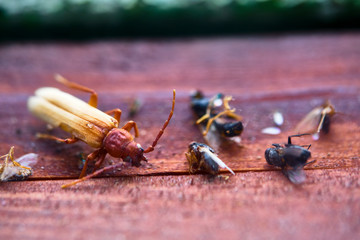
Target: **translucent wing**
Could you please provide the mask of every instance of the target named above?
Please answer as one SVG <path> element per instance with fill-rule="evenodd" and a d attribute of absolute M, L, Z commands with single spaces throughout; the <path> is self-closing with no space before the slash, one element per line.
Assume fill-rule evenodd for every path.
<path fill-rule="evenodd" d="M 22 156 L 15 160 L 17 162 L 23 166 L 26 167 L 30 167 L 36 164 L 36 163 L 38 159 L 38 154 L 33 153 L 29 153 L 27 154 L 26 154 Z"/>
<path fill-rule="evenodd" d="M 203 152 L 204 152 L 211 156 L 212 160 L 214 160 L 221 168 L 225 168 L 229 171 L 234 175 L 236 174 L 221 160 L 221 159 L 217 157 L 217 155 L 213 153 L 207 148 L 202 148 L 198 151 Z"/>
<path fill-rule="evenodd" d="M 298 124 L 295 128 L 295 133 L 298 134 L 308 133 L 311 134 L 316 133 L 318 130 L 320 122 L 322 115 L 323 107 L 321 106 L 315 108 L 304 117 Z"/>
<path fill-rule="evenodd" d="M 304 170 L 301 168 L 298 168 L 294 169 L 283 169 L 283 172 L 284 174 L 291 182 L 295 184 L 299 184 L 303 183 L 306 179 L 306 176 Z"/>

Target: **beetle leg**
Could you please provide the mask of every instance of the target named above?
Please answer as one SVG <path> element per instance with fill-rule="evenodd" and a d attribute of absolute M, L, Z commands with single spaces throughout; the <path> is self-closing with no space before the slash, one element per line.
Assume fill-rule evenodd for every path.
<path fill-rule="evenodd" d="M 241 116 L 237 114 L 232 112 L 228 112 L 226 115 L 229 117 L 238 121 L 241 121 L 243 119 L 242 116 Z"/>
<path fill-rule="evenodd" d="M 104 158 L 107 152 L 102 149 L 97 149 L 99 150 L 96 150 L 90 154 L 88 155 L 86 159 L 81 173 L 79 177 L 80 178 L 84 177 L 85 176 L 88 164 L 89 161 L 93 161 L 95 159 L 99 157 L 99 156 Z M 101 154 L 103 155 L 100 155 Z"/>
<path fill-rule="evenodd" d="M 73 137 L 65 139 L 59 138 L 55 136 L 46 134 L 37 133 L 36 136 L 37 138 L 41 138 L 54 140 L 60 142 L 68 144 L 72 144 L 78 141 L 78 139 L 73 136 Z"/>
<path fill-rule="evenodd" d="M 120 122 L 122 111 L 118 108 L 115 109 L 113 109 L 105 112 L 106 114 L 111 115 L 113 114 L 115 119 L 118 121 L 119 124 Z"/>
<path fill-rule="evenodd" d="M 123 129 L 129 132 L 130 132 L 130 131 L 133 127 L 135 132 L 135 137 L 138 137 L 139 136 L 139 132 L 136 122 L 132 121 L 130 121 L 126 123 L 122 128 Z"/>
<path fill-rule="evenodd" d="M 82 182 L 91 178 L 97 176 L 106 171 L 116 169 L 122 166 L 123 165 L 122 163 L 118 163 L 118 164 L 111 165 L 98 170 L 93 173 L 72 182 L 71 183 L 62 185 L 61 188 L 66 188 L 77 184 L 78 183 Z"/>
<path fill-rule="evenodd" d="M 96 92 L 94 90 L 81 85 L 70 81 L 58 74 L 55 74 L 55 79 L 59 82 L 68 87 L 71 88 L 85 92 L 90 93 L 91 95 L 89 100 L 88 103 L 91 106 L 97 108 L 98 97 Z"/>
<path fill-rule="evenodd" d="M 99 154 L 98 159 L 95 164 L 94 173 L 98 168 L 99 170 L 99 168 L 105 159 L 105 157 L 107 153 L 105 150 L 103 152 L 102 150 Z"/>

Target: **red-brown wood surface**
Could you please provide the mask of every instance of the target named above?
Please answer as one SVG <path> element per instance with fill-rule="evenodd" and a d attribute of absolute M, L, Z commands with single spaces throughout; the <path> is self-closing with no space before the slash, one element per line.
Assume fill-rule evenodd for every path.
<path fill-rule="evenodd" d="M 34 172 L 28 181 L 0 183 L 0 232 L 7 239 L 39 239 L 43 238 L 62 239 L 121 239 L 136 238 L 251 239 L 307 238 L 320 239 L 355 239 L 360 233 L 360 183 L 359 178 L 360 156 L 360 35 L 356 33 L 341 34 L 283 35 L 279 36 L 173 40 L 104 41 L 84 43 L 25 43 L 3 44 L 0 48 L 0 154 L 5 154 L 11 146 L 15 146 L 15 157 L 30 152 L 39 153 L 39 160 L 33 168 Z M 32 116 L 26 109 L 27 98 L 39 87 L 52 86 L 67 89 L 53 80 L 54 73 L 60 73 L 69 79 L 95 89 L 99 95 L 99 108 L 104 111 L 118 107 L 123 110 L 122 124 L 129 120 L 129 105 L 136 99 L 143 104 L 133 119 L 138 123 L 141 136 L 136 140 L 144 146 L 150 144 L 170 112 L 172 88 L 178 90 L 174 117 L 154 152 L 147 155 L 150 162 L 137 168 L 124 164 L 122 168 L 106 174 L 112 178 L 93 179 L 66 190 L 60 189 L 61 184 L 68 183 L 80 174 L 80 153 L 87 154 L 93 150 L 82 142 L 71 145 L 36 139 L 36 132 L 47 132 L 46 124 Z M 236 176 L 212 178 L 201 175 L 190 175 L 184 154 L 190 141 L 203 141 L 189 106 L 189 94 L 199 88 L 209 97 L 219 92 L 235 96 L 231 106 L 236 107 L 244 118 L 245 127 L 241 148 L 222 149 L 219 156 L 236 172 Z M 307 181 L 301 186 L 292 185 L 277 169 L 267 165 L 263 156 L 265 149 L 273 143 L 283 143 L 303 116 L 328 98 L 339 113 L 334 116 L 330 133 L 315 141 L 308 137 L 292 140 L 299 144 L 311 144 L 312 159 L 317 162 L 306 167 Z M 271 112 L 280 110 L 286 119 L 281 134 L 276 136 L 261 135 L 261 129 L 272 125 Z M 72 94 L 86 100 L 89 96 L 70 89 Z M 53 130 L 52 134 L 64 137 L 69 135 L 59 130 Z M 115 162 L 119 160 L 109 157 L 107 162 Z"/>

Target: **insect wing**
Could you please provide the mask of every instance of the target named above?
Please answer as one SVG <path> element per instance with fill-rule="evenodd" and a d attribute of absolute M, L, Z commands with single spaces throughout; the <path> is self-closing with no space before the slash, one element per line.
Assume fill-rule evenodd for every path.
<path fill-rule="evenodd" d="M 34 115 L 55 127 L 59 127 L 70 133 L 77 138 L 96 148 L 101 147 L 103 138 L 106 136 L 107 132 L 118 125 L 117 121 L 110 116 L 91 106 L 79 99 L 61 91 L 55 88 L 41 88 L 36 91 L 36 96 L 30 97 L 28 103 L 28 108 Z"/>
<path fill-rule="evenodd" d="M 300 134 L 304 133 L 308 133 L 312 134 L 316 132 L 317 132 L 322 114 L 323 107 L 318 107 L 314 109 L 303 118 L 298 124 L 295 129 L 295 133 Z"/>
<path fill-rule="evenodd" d="M 38 159 L 38 154 L 33 153 L 29 153 L 27 154 L 26 154 L 20 157 L 15 160 L 17 162 L 23 166 L 26 167 L 30 167 L 36 164 L 36 163 Z"/>
<path fill-rule="evenodd" d="M 34 95 L 41 97 L 45 99 L 49 102 L 68 112 L 73 114 L 94 124 L 100 127 L 105 128 L 111 128 L 118 127 L 118 122 L 114 118 L 98 109 L 91 106 L 87 103 L 71 95 L 56 88 L 44 87 L 46 88 L 41 88 L 36 91 Z"/>
<path fill-rule="evenodd" d="M 217 157 L 217 155 L 213 153 L 207 148 L 202 148 L 198 151 L 205 153 L 203 154 L 206 154 L 215 162 L 222 168 L 225 168 L 234 175 L 236 174 L 221 160 L 221 159 Z"/>
<path fill-rule="evenodd" d="M 283 172 L 286 177 L 293 183 L 295 184 L 299 184 L 303 183 L 306 179 L 306 176 L 304 170 L 301 168 L 296 168 L 292 169 L 283 169 Z"/>
<path fill-rule="evenodd" d="M 284 158 L 287 165 L 292 167 L 295 168 L 302 167 L 306 164 L 307 160 L 311 157 L 311 152 L 299 146 L 293 145 L 288 146 L 288 144 L 284 150 L 284 153 L 283 158 Z"/>

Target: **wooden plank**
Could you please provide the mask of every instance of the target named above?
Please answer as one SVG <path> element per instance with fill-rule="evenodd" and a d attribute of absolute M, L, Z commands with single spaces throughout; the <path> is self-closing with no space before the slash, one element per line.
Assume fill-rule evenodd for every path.
<path fill-rule="evenodd" d="M 315 170 L 306 171 L 307 177 L 306 185 L 294 186 L 279 172 L 253 172 L 241 173 L 228 179 L 222 178 L 209 179 L 205 176 L 167 176 L 127 177 L 100 179 L 88 181 L 71 189 L 63 190 L 58 187 L 68 181 L 46 181 L 14 182 L 0 185 L 1 206 L 0 211 L 2 218 L 0 227 L 3 238 L 8 239 L 96 239 L 100 238 L 105 239 L 167 239 L 217 239 L 221 238 L 232 239 L 277 239 L 281 238 L 302 239 L 306 238 L 317 239 L 354 239 L 360 234 L 358 226 L 360 222 L 359 216 L 360 184 L 358 176 L 359 168 L 349 169 Z"/>
<path fill-rule="evenodd" d="M 360 135 L 352 132 L 360 132 L 360 120 L 359 103 L 356 96 L 348 95 L 335 95 L 320 97 L 300 97 L 290 101 L 278 100 L 259 100 L 247 99 L 234 101 L 233 106 L 241 110 L 246 126 L 242 138 L 243 147 L 226 149 L 219 153 L 220 157 L 235 171 L 264 170 L 274 169 L 267 165 L 264 156 L 264 151 L 274 143 L 282 143 L 287 141 L 287 136 L 293 134 L 292 130 L 301 118 L 312 109 L 314 103 L 321 103 L 322 99 L 330 99 L 341 114 L 335 116 L 329 135 L 323 135 L 319 141 L 315 141 L 308 137 L 293 140 L 299 144 L 312 144 L 312 155 L 316 163 L 308 167 L 312 169 L 317 168 L 330 168 L 359 166 L 359 152 L 351 149 L 360 149 Z M 28 113 L 25 106 L 26 98 L 11 102 L 10 96 L 3 99 L 0 104 L 14 110 L 13 114 L 1 114 L 0 123 L 6 126 L 17 116 L 14 124 L 4 129 L 0 141 L 4 154 L 11 145 L 15 145 L 16 157 L 28 152 L 37 152 L 40 156 L 40 160 L 34 168 L 33 178 L 53 179 L 58 178 L 76 178 L 80 173 L 81 153 L 86 155 L 94 150 L 83 143 L 77 143 L 73 145 L 67 145 L 47 140 L 35 139 L 35 133 L 40 132 L 47 132 L 45 124 Z M 188 144 L 192 141 L 203 141 L 202 137 L 196 126 L 189 106 L 189 100 L 185 93 L 180 93 L 177 102 L 174 118 L 156 150 L 148 155 L 150 164 L 144 164 L 140 169 L 125 165 L 122 169 L 110 175 L 140 175 L 168 173 L 184 174 L 189 171 L 184 153 L 187 149 Z M 141 135 L 138 140 L 143 146 L 149 145 L 158 132 L 170 109 L 171 94 L 158 100 L 152 97 L 146 97 L 143 107 L 135 119 L 138 123 L 141 131 Z M 286 122 L 283 127 L 283 133 L 278 136 L 270 136 L 261 134 L 261 129 L 272 125 L 271 114 L 276 109 L 280 110 L 284 115 Z M 123 104 L 127 100 L 112 94 L 108 98 Z M 51 132 L 57 136 L 68 137 L 66 133 L 59 130 Z M 112 162 L 120 161 L 109 156 L 108 160 Z M 124 110 L 126 114 L 126 105 L 122 104 Z M 9 136 L 13 136 L 8 142 Z M 110 106 L 103 109 L 110 109 Z"/>
<path fill-rule="evenodd" d="M 15 156 L 35 151 L 40 156 L 29 182 L 0 183 L 0 229 L 4 237 L 36 239 L 42 238 L 103 239 L 144 237 L 152 239 L 169 238 L 217 239 L 224 236 L 231 239 L 245 238 L 313 238 L 350 239 L 359 234 L 359 203 L 360 108 L 359 89 L 360 35 L 356 33 L 280 36 L 158 41 L 113 41 L 78 43 L 15 43 L 0 45 L 0 154 L 6 153 L 11 146 L 15 146 Z M 144 104 L 133 119 L 138 123 L 141 137 L 137 140 L 144 146 L 150 144 L 167 117 L 171 104 L 171 90 L 177 88 L 177 99 L 174 117 L 155 151 L 148 154 L 149 162 L 136 169 L 127 165 L 107 175 L 121 177 L 94 179 L 68 190 L 59 190 L 60 185 L 80 175 L 81 153 L 87 154 L 94 150 L 82 143 L 67 145 L 35 139 L 36 132 L 47 132 L 46 124 L 30 115 L 26 108 L 26 100 L 39 87 L 48 86 L 61 87 L 51 79 L 56 71 L 70 79 L 95 89 L 99 95 L 99 109 L 104 110 L 120 107 L 123 111 L 122 124 L 129 120 L 129 105 L 136 98 Z M 195 89 L 202 89 L 209 97 L 218 92 L 234 95 L 235 100 L 230 105 L 239 109 L 245 124 L 241 148 L 222 149 L 218 155 L 237 173 L 236 177 L 211 179 L 200 175 L 189 176 L 184 154 L 190 141 L 202 141 L 202 137 L 196 126 L 189 105 L 189 93 Z M 267 165 L 263 156 L 265 149 L 273 143 L 284 143 L 300 119 L 314 107 L 327 99 L 331 101 L 339 113 L 334 116 L 330 133 L 314 142 L 309 136 L 293 140 L 299 144 L 312 144 L 312 158 L 317 162 L 307 167 L 307 180 L 301 187 L 294 186 L 276 169 Z M 279 136 L 261 135 L 261 129 L 272 125 L 270 114 L 275 110 L 281 111 L 286 119 Z M 66 133 L 54 129 L 53 134 L 66 138 Z M 85 100 L 89 97 L 85 94 L 69 91 Z M 117 162 L 116 158 L 107 158 L 108 162 Z"/>

